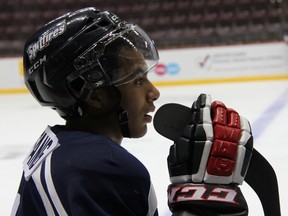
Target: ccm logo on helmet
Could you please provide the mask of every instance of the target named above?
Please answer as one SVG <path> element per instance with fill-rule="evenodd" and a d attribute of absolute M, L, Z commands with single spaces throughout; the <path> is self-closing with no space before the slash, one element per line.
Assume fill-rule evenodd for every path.
<path fill-rule="evenodd" d="M 37 52 L 48 46 L 51 41 L 56 38 L 60 35 L 64 33 L 66 28 L 66 22 L 64 21 L 62 21 L 46 31 L 40 36 L 36 42 L 31 44 L 28 46 L 26 51 L 30 60 L 33 60 L 36 56 Z"/>
<path fill-rule="evenodd" d="M 40 59 L 36 61 L 28 70 L 29 75 L 30 75 L 42 65 L 46 60 L 46 56 L 45 54 L 42 58 L 38 58 Z"/>

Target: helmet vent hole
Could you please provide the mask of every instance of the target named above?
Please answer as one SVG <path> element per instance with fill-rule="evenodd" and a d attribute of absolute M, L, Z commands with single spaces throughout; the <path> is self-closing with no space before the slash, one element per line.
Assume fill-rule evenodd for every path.
<path fill-rule="evenodd" d="M 85 83 L 86 82 L 82 79 L 84 78 L 79 77 L 74 80 L 70 82 L 70 85 L 71 89 L 75 92 L 73 93 L 77 93 L 77 95 L 80 95 L 82 90 Z"/>
<path fill-rule="evenodd" d="M 106 20 L 102 20 L 96 24 L 101 27 L 105 27 L 111 24 L 112 23 L 110 23 Z"/>

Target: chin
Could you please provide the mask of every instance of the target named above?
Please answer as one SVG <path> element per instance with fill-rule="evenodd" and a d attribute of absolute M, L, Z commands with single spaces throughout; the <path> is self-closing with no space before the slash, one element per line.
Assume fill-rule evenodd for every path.
<path fill-rule="evenodd" d="M 131 131 L 131 138 L 140 138 L 146 135 L 147 131 L 147 126 L 145 126 L 145 127 L 140 129 L 136 131 Z"/>

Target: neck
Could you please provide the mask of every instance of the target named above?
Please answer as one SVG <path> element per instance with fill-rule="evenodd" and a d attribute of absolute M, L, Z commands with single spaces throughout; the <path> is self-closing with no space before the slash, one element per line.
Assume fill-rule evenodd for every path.
<path fill-rule="evenodd" d="M 101 119 L 97 119 L 90 116 L 85 116 L 81 118 L 75 119 L 70 119 L 66 121 L 66 127 L 70 129 L 77 130 L 85 131 L 88 132 L 98 134 L 105 136 L 109 138 L 120 145 L 123 139 L 123 137 L 120 128 L 118 119 L 116 115 L 112 115 Z"/>

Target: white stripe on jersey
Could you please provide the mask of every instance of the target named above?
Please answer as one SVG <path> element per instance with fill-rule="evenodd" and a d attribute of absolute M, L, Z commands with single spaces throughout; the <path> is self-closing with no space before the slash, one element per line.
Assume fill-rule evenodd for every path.
<path fill-rule="evenodd" d="M 49 200 L 41 183 L 41 173 L 42 165 L 40 165 L 34 172 L 32 175 L 33 180 L 39 193 L 45 208 L 47 215 L 51 216 L 55 216 L 55 214 L 53 210 L 53 208 Z"/>
<path fill-rule="evenodd" d="M 16 196 L 12 209 L 12 211 L 10 215 L 11 216 L 15 216 L 19 207 L 21 195 L 18 193 Z"/>
<path fill-rule="evenodd" d="M 50 153 L 47 157 L 45 163 L 45 177 L 46 183 L 50 197 L 59 215 L 64 216 L 68 216 L 68 215 L 65 210 L 57 193 L 54 185 L 51 173 L 51 157 L 52 153 Z"/>
<path fill-rule="evenodd" d="M 147 216 L 152 216 L 154 215 L 156 210 L 157 210 L 157 200 L 154 188 L 152 183 L 150 183 L 150 188 L 148 198 L 148 209 L 149 207 L 148 211 Z"/>

